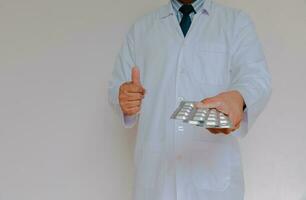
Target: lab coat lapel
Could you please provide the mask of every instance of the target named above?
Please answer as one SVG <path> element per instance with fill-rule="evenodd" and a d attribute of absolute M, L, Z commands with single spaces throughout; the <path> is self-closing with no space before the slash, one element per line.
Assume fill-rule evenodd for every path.
<path fill-rule="evenodd" d="M 165 30 L 169 31 L 169 35 L 172 37 L 176 37 L 179 41 L 183 41 L 184 40 L 184 36 L 183 34 L 175 13 L 171 4 L 171 2 L 169 2 L 167 6 L 161 12 L 161 18 L 160 16 L 161 23 L 164 27 L 164 31 Z"/>

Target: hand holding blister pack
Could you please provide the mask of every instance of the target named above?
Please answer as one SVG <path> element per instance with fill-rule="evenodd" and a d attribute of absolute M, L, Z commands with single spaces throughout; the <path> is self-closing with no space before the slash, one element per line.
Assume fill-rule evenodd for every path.
<path fill-rule="evenodd" d="M 186 123 L 206 128 L 218 128 L 223 129 L 232 128 L 232 124 L 229 118 L 224 113 L 217 111 L 219 110 L 208 108 L 197 108 L 196 106 L 196 102 L 188 101 L 182 101 L 179 106 L 174 112 L 171 117 L 171 119 L 181 120 L 182 121 Z"/>

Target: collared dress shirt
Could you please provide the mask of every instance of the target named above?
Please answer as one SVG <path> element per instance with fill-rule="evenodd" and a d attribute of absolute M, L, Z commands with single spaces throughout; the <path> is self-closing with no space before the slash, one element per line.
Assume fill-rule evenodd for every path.
<path fill-rule="evenodd" d="M 183 16 L 183 15 L 179 10 L 183 4 L 177 0 L 171 0 L 171 3 L 174 11 L 177 18 L 178 22 L 180 22 Z M 203 6 L 203 5 L 205 1 L 206 0 L 197 0 L 193 2 L 192 5 L 196 13 L 200 11 Z M 191 19 L 192 20 L 195 14 L 195 13 L 192 12 L 190 15 Z"/>
<path fill-rule="evenodd" d="M 190 28 L 185 38 L 182 32 L 171 2 L 137 20 L 130 29 L 116 60 L 109 86 L 109 101 L 122 118 L 123 125 L 128 128 L 138 123 L 134 162 L 135 168 L 134 200 L 243 200 L 244 187 L 239 145 L 239 138 L 245 136 L 266 104 L 271 93 L 271 82 L 264 55 L 252 21 L 249 16 L 242 11 L 220 5 L 212 0 L 206 0 L 194 17 Z M 244 112 L 244 118 L 239 129 L 233 133 L 227 136 L 221 134 L 215 135 L 203 128 L 190 125 L 170 119 L 171 115 L 182 100 L 199 101 L 228 90 L 238 90 L 244 98 L 247 107 Z M 141 110 L 138 115 L 127 119 L 121 112 L 118 97 L 120 85 L 130 80 L 132 66 L 139 66 L 141 82 L 146 90 L 146 95 L 142 102 Z"/>

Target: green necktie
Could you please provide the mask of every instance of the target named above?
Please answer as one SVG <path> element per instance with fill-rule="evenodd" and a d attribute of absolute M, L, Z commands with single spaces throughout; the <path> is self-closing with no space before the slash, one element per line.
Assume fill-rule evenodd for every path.
<path fill-rule="evenodd" d="M 182 5 L 179 10 L 183 15 L 182 19 L 180 23 L 180 26 L 185 37 L 191 25 L 191 20 L 190 13 L 194 12 L 195 13 L 196 13 L 192 5 L 188 4 L 188 5 L 186 4 L 184 5 Z"/>

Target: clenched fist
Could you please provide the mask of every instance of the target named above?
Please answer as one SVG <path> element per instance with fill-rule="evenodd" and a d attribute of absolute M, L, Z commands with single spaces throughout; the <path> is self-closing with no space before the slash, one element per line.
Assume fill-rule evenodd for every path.
<path fill-rule="evenodd" d="M 230 119 L 233 125 L 233 128 L 229 129 L 208 129 L 211 133 L 215 134 L 222 133 L 227 135 L 234 131 L 240 127 L 240 123 L 243 118 L 243 114 L 244 100 L 240 93 L 237 91 L 227 91 L 229 92 L 225 92 L 213 97 L 205 99 L 198 103 L 197 106 L 199 108 L 214 108 L 227 115 Z"/>
<path fill-rule="evenodd" d="M 131 80 L 130 82 L 126 82 L 121 85 L 119 91 L 119 101 L 121 109 L 124 115 L 129 116 L 135 115 L 136 114 L 140 111 L 141 107 L 142 99 L 143 99 L 145 94 L 145 90 L 141 84 L 140 81 L 140 73 L 138 68 L 133 66 L 132 71 Z"/>

